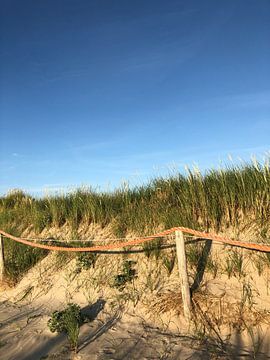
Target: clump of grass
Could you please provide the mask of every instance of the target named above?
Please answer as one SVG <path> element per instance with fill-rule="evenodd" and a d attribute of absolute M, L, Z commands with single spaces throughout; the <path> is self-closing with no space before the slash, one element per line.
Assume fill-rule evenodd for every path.
<path fill-rule="evenodd" d="M 5 275 L 10 282 L 14 284 L 18 282 L 28 270 L 32 267 L 39 261 L 45 257 L 48 253 L 48 251 L 27 246 L 13 241 L 9 239 L 4 239 Z"/>
<path fill-rule="evenodd" d="M 224 270 L 227 274 L 229 278 L 233 275 L 240 277 L 241 277 L 245 276 L 244 267 L 244 257 L 242 252 L 238 250 L 232 250 L 230 254 L 227 256 Z"/>

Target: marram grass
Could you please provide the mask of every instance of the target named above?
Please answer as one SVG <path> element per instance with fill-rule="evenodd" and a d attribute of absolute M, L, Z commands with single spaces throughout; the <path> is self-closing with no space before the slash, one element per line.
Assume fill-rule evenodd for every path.
<path fill-rule="evenodd" d="M 184 226 L 196 229 L 219 231 L 231 227 L 236 229 L 244 225 L 255 225 L 261 229 L 262 234 L 268 232 L 270 224 L 270 170 L 269 159 L 263 163 L 253 162 L 236 166 L 232 165 L 218 170 L 210 170 L 203 175 L 198 170 L 192 171 L 188 169 L 185 175 L 179 174 L 166 178 L 155 178 L 146 185 L 130 188 L 126 187 L 110 192 L 98 192 L 91 189 L 80 188 L 70 193 L 49 196 L 39 199 L 33 197 L 20 190 L 14 190 L 0 198 L 0 228 L 8 232 L 19 235 L 25 228 L 33 227 L 37 234 L 46 228 L 68 224 L 75 232 L 81 223 L 87 224 L 94 223 L 103 227 L 110 224 L 116 236 L 123 236 L 130 231 L 140 234 L 148 235 L 162 228 L 166 229 L 175 226 Z"/>
<path fill-rule="evenodd" d="M 146 185 L 133 188 L 121 188 L 111 192 L 96 192 L 91 189 L 80 188 L 70 193 L 48 196 L 41 199 L 37 199 L 19 190 L 10 191 L 7 195 L 0 197 L 0 228 L 7 231 L 11 229 L 20 232 L 32 225 L 38 234 L 45 227 L 69 225 L 76 230 L 81 223 L 94 223 L 103 226 L 113 223 L 116 234 L 120 233 L 124 235 L 126 231 L 134 231 L 140 234 L 148 234 L 160 227 L 168 228 L 179 225 L 219 231 L 221 227 L 236 226 L 241 222 L 249 221 L 263 227 L 269 225 L 270 209 L 270 170 L 268 161 L 262 164 L 255 163 L 229 167 L 218 170 L 210 170 L 204 175 L 197 171 L 188 170 L 186 175 L 179 174 L 166 178 L 157 178 L 151 181 Z"/>

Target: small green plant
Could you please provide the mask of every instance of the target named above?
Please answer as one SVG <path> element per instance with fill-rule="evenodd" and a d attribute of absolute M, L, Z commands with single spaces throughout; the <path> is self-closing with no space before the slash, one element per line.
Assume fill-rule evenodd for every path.
<path fill-rule="evenodd" d="M 114 287 L 118 288 L 121 291 L 123 291 L 127 282 L 130 282 L 135 278 L 136 274 L 136 270 L 131 267 L 136 264 L 136 262 L 131 260 L 125 260 L 123 264 L 123 269 L 121 274 L 116 275 L 114 279 L 113 286 Z"/>
<path fill-rule="evenodd" d="M 91 268 L 92 266 L 94 269 L 97 258 L 97 254 L 89 252 L 82 252 L 78 254 L 76 260 L 76 272 L 79 273 L 84 269 L 85 270 L 87 270 Z"/>
<path fill-rule="evenodd" d="M 83 315 L 80 308 L 77 304 L 69 303 L 66 309 L 59 311 L 54 311 L 51 317 L 48 321 L 48 326 L 51 332 L 59 332 L 57 333 L 66 332 L 67 336 L 70 343 L 71 349 L 77 352 L 78 339 L 79 335 L 79 330 L 80 326 L 84 323 L 86 319 Z"/>

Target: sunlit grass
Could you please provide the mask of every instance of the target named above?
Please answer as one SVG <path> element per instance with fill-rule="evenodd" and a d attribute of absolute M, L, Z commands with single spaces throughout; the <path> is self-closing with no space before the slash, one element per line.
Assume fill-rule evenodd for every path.
<path fill-rule="evenodd" d="M 218 231 L 221 227 L 236 226 L 243 221 L 249 220 L 263 226 L 269 221 L 270 199 L 270 171 L 268 162 L 261 164 L 254 162 L 238 166 L 233 166 L 217 170 L 210 170 L 203 176 L 198 170 L 194 171 L 188 170 L 186 175 L 179 174 L 166 178 L 157 178 L 151 181 L 147 185 L 130 188 L 126 187 L 117 189 L 113 192 L 96 192 L 89 188 L 81 188 L 69 193 L 52 195 L 41 199 L 37 199 L 18 190 L 12 192 L 0 198 L 0 227 L 5 230 L 8 226 L 16 227 L 18 231 L 22 231 L 31 225 L 39 232 L 46 227 L 68 225 L 73 229 L 77 229 L 80 223 L 94 223 L 103 226 L 114 223 L 115 233 L 130 231 L 135 231 L 139 233 L 149 233 L 160 227 L 167 228 L 178 225 L 207 229 L 214 229 Z"/>
<path fill-rule="evenodd" d="M 183 226 L 205 230 L 219 231 L 231 227 L 236 229 L 243 224 L 257 225 L 264 233 L 269 230 L 270 218 L 270 173 L 269 160 L 261 164 L 255 161 L 246 164 L 228 166 L 218 170 L 210 170 L 203 175 L 196 169 L 192 171 L 188 169 L 185 175 L 177 174 L 167 178 L 155 178 L 146 185 L 130 188 L 122 187 L 112 192 L 98 192 L 88 188 L 80 188 L 72 192 L 37 199 L 19 190 L 13 191 L 0 198 L 0 228 L 4 230 L 19 234 L 31 225 L 37 233 L 53 226 L 60 227 L 67 223 L 75 232 L 81 223 L 88 224 L 98 224 L 103 227 L 110 224 L 116 236 L 125 236 L 128 231 L 140 235 L 144 234 L 148 235 L 162 228 L 166 229 L 175 226 Z"/>

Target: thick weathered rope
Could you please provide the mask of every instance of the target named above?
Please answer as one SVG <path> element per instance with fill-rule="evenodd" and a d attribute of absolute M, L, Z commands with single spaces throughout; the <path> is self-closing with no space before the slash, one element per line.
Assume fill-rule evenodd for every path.
<path fill-rule="evenodd" d="M 175 227 L 170 229 L 160 232 L 150 236 L 129 240 L 119 243 L 114 243 L 89 247 L 67 247 L 34 243 L 28 240 L 16 237 L 1 230 L 0 232 L 3 236 L 20 243 L 30 246 L 47 250 L 59 251 L 78 252 L 92 252 L 110 250 L 132 246 L 138 245 L 155 239 L 161 237 L 169 235 L 176 231 L 180 231 L 185 233 L 199 237 L 199 238 L 212 240 L 216 242 L 222 243 L 247 249 L 265 252 L 270 252 L 270 246 L 266 244 L 260 244 L 244 242 L 220 236 L 215 234 L 199 231 L 184 227 Z"/>

